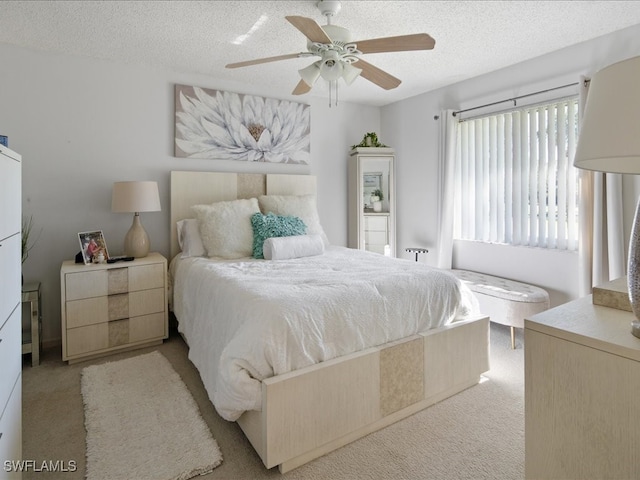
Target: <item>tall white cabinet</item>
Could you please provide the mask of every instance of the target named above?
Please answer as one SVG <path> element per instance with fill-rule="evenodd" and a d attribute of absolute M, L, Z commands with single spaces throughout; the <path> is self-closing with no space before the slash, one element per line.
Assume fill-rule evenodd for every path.
<path fill-rule="evenodd" d="M 21 190 L 21 156 L 0 144 L 0 307 L 0 467 L 2 474 L 12 478 L 19 478 L 21 474 L 5 472 L 5 461 L 18 461 L 21 457 L 22 432 L 21 409 L 21 369 L 22 365 L 21 348 Z"/>
<path fill-rule="evenodd" d="M 352 149 L 348 163 L 348 246 L 394 257 L 396 256 L 395 233 L 395 215 L 394 152 L 393 148 L 363 147 Z M 376 201 L 375 191 L 381 192 L 382 197 Z"/>

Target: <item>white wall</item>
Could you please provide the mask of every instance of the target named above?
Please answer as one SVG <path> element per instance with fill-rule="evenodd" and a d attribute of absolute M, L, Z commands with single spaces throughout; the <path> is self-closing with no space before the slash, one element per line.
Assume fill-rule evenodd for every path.
<path fill-rule="evenodd" d="M 79 250 L 77 232 L 102 229 L 110 254 L 121 254 L 123 237 L 133 221 L 130 214 L 115 214 L 110 211 L 112 182 L 122 180 L 156 180 L 159 184 L 163 212 L 141 214 L 142 222 L 151 237 L 152 249 L 169 255 L 169 179 L 171 170 L 239 171 L 269 173 L 309 173 L 317 176 L 319 215 L 331 242 L 338 245 L 347 244 L 347 193 L 346 166 L 350 145 L 358 143 L 366 132 L 380 130 L 380 109 L 341 102 L 338 107 L 328 108 L 328 100 L 289 96 L 289 92 L 274 92 L 255 86 L 239 85 L 210 78 L 76 57 L 47 54 L 0 44 L 0 133 L 9 137 L 9 147 L 23 155 L 23 213 L 34 217 L 33 235 L 41 234 L 23 267 L 25 280 L 40 280 L 43 285 L 43 338 L 48 343 L 60 342 L 60 266 L 63 260 L 72 259 Z M 259 164 L 228 161 L 182 159 L 173 157 L 174 125 L 174 87 L 178 83 L 306 102 L 311 104 L 311 164 L 307 166 Z"/>
<path fill-rule="evenodd" d="M 433 119 L 444 109 L 460 110 L 579 81 L 579 75 L 589 76 L 607 65 L 640 54 L 640 25 L 592 40 L 498 71 L 383 107 L 381 132 L 383 141 L 396 149 L 397 213 L 398 255 L 410 258 L 403 250 L 407 247 L 428 247 L 430 251 L 423 260 L 434 265 L 437 257 L 438 167 L 438 122 Z M 578 254 L 557 252 L 540 249 L 457 241 L 454 246 L 454 267 L 486 272 L 539 285 L 550 291 L 553 306 L 578 297 Z M 625 189 L 625 229 L 628 237 L 638 187 Z M 632 186 L 638 182 L 624 182 Z"/>
<path fill-rule="evenodd" d="M 444 108 L 460 109 L 577 81 L 579 74 L 590 74 L 617 60 L 640 54 L 640 25 L 465 82 L 380 108 L 344 103 L 329 109 L 326 99 L 298 98 L 253 86 L 231 83 L 207 77 L 74 57 L 41 53 L 8 45 L 0 45 L 0 133 L 9 136 L 9 146 L 23 155 L 23 214 L 34 216 L 34 234 L 41 234 L 22 270 L 26 280 L 40 280 L 43 284 L 44 341 L 52 343 L 60 340 L 60 263 L 78 253 L 77 231 L 103 229 L 111 254 L 122 253 L 122 240 L 132 221 L 129 215 L 110 212 L 112 182 L 120 180 L 158 180 L 163 212 L 142 214 L 142 220 L 152 240 L 152 249 L 169 254 L 169 171 L 178 169 L 280 173 L 310 173 L 318 176 L 319 215 L 332 244 L 347 244 L 347 191 L 346 164 L 349 146 L 360 142 L 365 132 L 376 131 L 382 142 L 396 149 L 397 247 L 399 257 L 414 258 L 403 250 L 407 247 L 428 247 L 432 251 L 421 259 L 435 264 L 437 241 L 437 185 L 438 125 L 434 118 Z M 178 83 L 307 102 L 311 104 L 311 166 L 272 165 L 222 161 L 180 159 L 173 157 L 174 113 L 173 85 Z M 453 266 L 484 271 L 537 284 L 550 289 L 554 305 L 577 296 L 577 255 L 533 249 L 456 242 Z M 634 179 L 626 194 L 625 215 L 631 216 L 640 187 Z"/>

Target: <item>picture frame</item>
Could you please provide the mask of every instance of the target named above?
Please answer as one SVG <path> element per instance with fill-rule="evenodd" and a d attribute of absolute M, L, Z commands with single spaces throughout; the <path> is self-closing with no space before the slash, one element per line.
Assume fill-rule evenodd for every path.
<path fill-rule="evenodd" d="M 78 237 L 85 266 L 94 263 L 105 263 L 109 258 L 106 242 L 102 230 L 97 230 L 95 231 L 79 232 Z M 102 253 L 102 257 L 100 257 L 100 253 Z"/>
<path fill-rule="evenodd" d="M 365 208 L 372 208 L 370 198 L 373 192 L 378 189 L 382 190 L 382 172 L 367 172 L 363 174 L 363 200 Z"/>

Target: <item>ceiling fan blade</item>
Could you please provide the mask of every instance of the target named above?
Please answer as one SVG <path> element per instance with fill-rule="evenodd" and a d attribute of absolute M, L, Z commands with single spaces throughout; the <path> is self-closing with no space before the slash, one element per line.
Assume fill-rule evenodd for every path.
<path fill-rule="evenodd" d="M 277 56 L 269 57 L 258 59 L 240 62 L 228 64 L 227 63 L 226 68 L 235 68 L 248 66 L 277 61 L 306 56 L 308 55 L 306 51 L 301 53 L 296 53 Z"/>
<path fill-rule="evenodd" d="M 327 35 L 320 25 L 314 20 L 306 17 L 298 16 L 286 16 L 285 18 L 295 27 L 301 32 L 312 42 L 316 43 L 331 44 L 332 42 L 331 38 Z"/>
<path fill-rule="evenodd" d="M 359 61 L 353 63 L 353 66 L 362 69 L 361 76 L 384 89 L 389 90 L 395 88 L 400 85 L 401 81 L 397 78 L 367 62 L 361 59 L 357 60 Z"/>
<path fill-rule="evenodd" d="M 300 80 L 296 87 L 295 88 L 292 93 L 294 95 L 299 95 L 307 93 L 311 90 L 311 86 L 308 85 L 304 80 Z"/>
<path fill-rule="evenodd" d="M 351 43 L 355 43 L 359 51 L 365 54 L 370 53 L 393 52 L 419 50 L 429 50 L 434 48 L 435 44 L 435 40 L 429 35 L 425 33 L 414 34 L 365 40 Z"/>

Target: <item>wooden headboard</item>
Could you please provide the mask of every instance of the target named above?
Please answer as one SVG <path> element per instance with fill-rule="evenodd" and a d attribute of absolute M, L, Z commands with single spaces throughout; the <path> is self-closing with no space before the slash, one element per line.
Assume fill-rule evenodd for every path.
<path fill-rule="evenodd" d="M 316 176 L 307 175 L 267 174 L 218 172 L 178 171 L 171 171 L 170 198 L 171 219 L 170 224 L 171 237 L 170 246 L 172 259 L 180 250 L 177 238 L 176 221 L 193 217 L 190 207 L 197 204 L 210 204 L 215 202 L 257 197 L 264 194 L 279 195 L 301 195 L 316 194 Z"/>

